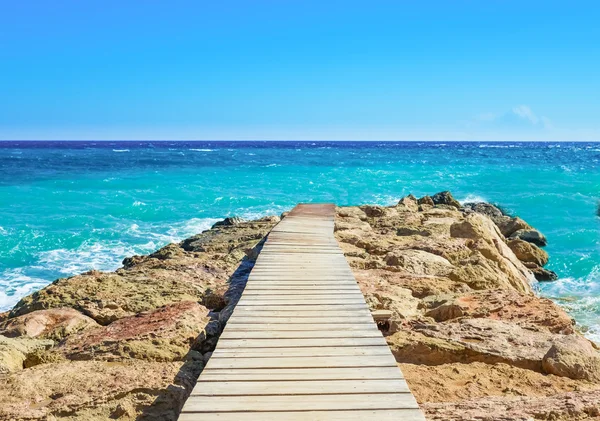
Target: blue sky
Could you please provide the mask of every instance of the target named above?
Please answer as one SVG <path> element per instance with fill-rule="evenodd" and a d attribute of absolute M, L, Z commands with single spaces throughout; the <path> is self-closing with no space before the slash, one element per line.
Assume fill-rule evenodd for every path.
<path fill-rule="evenodd" d="M 3 1 L 0 5 L 0 139 L 254 139 L 449 140 L 600 140 L 600 2 L 512 1 L 260 1 L 76 1 Z"/>

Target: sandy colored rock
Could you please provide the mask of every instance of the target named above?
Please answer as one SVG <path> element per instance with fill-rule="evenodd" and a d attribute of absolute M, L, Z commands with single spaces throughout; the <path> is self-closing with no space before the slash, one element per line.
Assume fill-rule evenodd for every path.
<path fill-rule="evenodd" d="M 386 254 L 385 259 L 385 263 L 389 266 L 395 267 L 393 269 L 404 271 L 416 275 L 429 275 L 444 276 L 448 274 L 452 271 L 453 267 L 448 260 L 440 256 L 421 250 L 401 250 L 394 250 Z"/>
<path fill-rule="evenodd" d="M 96 421 L 112 419 L 127 420 L 156 420 L 175 421 L 184 401 L 189 393 L 202 366 L 202 362 L 188 362 L 160 363 L 131 360 L 117 363 L 90 361 L 67 362 L 41 365 L 14 373 L 0 380 L 0 419 L 13 420 L 44 420 L 63 419 L 73 421 Z"/>
<path fill-rule="evenodd" d="M 575 336 L 571 336 L 555 342 L 543 358 L 542 365 L 545 372 L 550 374 L 577 379 L 582 379 L 600 383 L 600 354 L 588 340 Z"/>
<path fill-rule="evenodd" d="M 57 340 L 61 340 L 69 335 L 98 325 L 94 320 L 71 308 L 54 308 L 54 309 L 34 311 L 34 312 L 7 320 L 0 324 L 0 334 L 9 337 L 27 336 L 34 338 L 47 338 Z"/>
<path fill-rule="evenodd" d="M 517 238 L 528 242 L 536 244 L 538 246 L 543 247 L 547 245 L 547 240 L 545 236 L 537 230 L 533 229 L 519 229 L 511 234 L 509 238 L 513 239 Z"/>
<path fill-rule="evenodd" d="M 455 402 L 439 403 L 425 403 L 421 405 L 428 421 L 460 421 L 464 420 L 491 421 L 570 421 L 597 420 L 600 415 L 600 392 L 595 391 L 568 392 L 550 396 L 490 397 Z"/>
<path fill-rule="evenodd" d="M 438 296 L 430 296 L 423 300 L 421 306 L 424 310 L 425 315 L 441 322 L 463 317 L 474 318 L 488 318 L 513 323 L 530 330 L 537 330 L 542 329 L 553 333 L 572 334 L 573 330 L 574 320 L 570 317 L 558 306 L 550 300 L 531 295 L 524 295 L 511 290 L 491 290 L 487 291 L 477 291 L 459 295 L 449 294 Z"/>
<path fill-rule="evenodd" d="M 54 342 L 51 340 L 34 339 L 25 337 L 17 338 L 9 338 L 0 335 L 0 375 L 16 371 L 22 370 L 28 357 L 38 351 L 48 349 L 53 346 Z"/>
<path fill-rule="evenodd" d="M 517 258 L 523 262 L 528 263 L 533 263 L 539 266 L 543 266 L 547 264 L 549 257 L 547 253 L 534 244 L 525 241 L 517 238 L 518 239 L 511 239 L 507 241 L 507 244 L 513 252 Z"/>
<path fill-rule="evenodd" d="M 411 390 L 418 402 L 448 402 L 495 396 L 550 396 L 562 393 L 587 389 L 594 390 L 600 390 L 600 383 L 583 382 L 553 375 L 548 375 L 504 364 L 488 364 L 477 362 L 467 364 L 455 363 L 432 366 L 408 364 L 399 364 Z"/>
<path fill-rule="evenodd" d="M 172 361 L 184 359 L 194 346 L 201 343 L 207 335 L 206 330 L 210 320 L 208 316 L 208 309 L 195 302 L 183 301 L 159 309 L 120 319 L 107 326 L 101 326 L 70 337 L 56 349 L 71 360 L 98 360 L 117 361 L 128 358 L 133 358 L 152 361 Z"/>

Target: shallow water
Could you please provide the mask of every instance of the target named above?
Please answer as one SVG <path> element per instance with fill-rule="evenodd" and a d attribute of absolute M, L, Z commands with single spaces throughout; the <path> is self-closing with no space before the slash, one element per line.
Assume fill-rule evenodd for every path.
<path fill-rule="evenodd" d="M 148 253 L 169 242 L 176 241 L 206 229 L 217 219 L 234 215 L 250 218 L 283 212 L 299 202 L 334 202 L 341 205 L 370 203 L 391 204 L 409 192 L 418 196 L 448 189 L 461 201 L 485 200 L 501 204 L 506 210 L 525 219 L 548 236 L 549 267 L 560 275 L 559 282 L 540 284 L 541 293 L 564 304 L 592 339 L 600 340 L 600 219 L 596 215 L 600 185 L 600 143 L 553 143 L 283 142 L 0 142 L 0 310 L 10 308 L 21 297 L 44 286 L 55 279 L 91 269 L 110 270 L 117 268 L 124 257 L 137 253 Z"/>

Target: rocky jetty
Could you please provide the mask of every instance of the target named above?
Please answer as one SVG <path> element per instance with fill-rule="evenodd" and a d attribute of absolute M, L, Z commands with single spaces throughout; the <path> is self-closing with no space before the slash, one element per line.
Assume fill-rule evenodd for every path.
<path fill-rule="evenodd" d="M 576 420 L 600 417 L 600 354 L 593 344 L 576 331 L 573 320 L 556 304 L 533 293 L 534 280 L 552 280 L 556 275 L 542 267 L 548 262 L 548 255 L 541 247 L 546 244 L 546 238 L 520 218 L 508 216 L 498 207 L 485 203 L 459 204 L 448 191 L 429 197 L 404 197 L 395 207 L 367 206 L 337 208 L 336 235 L 371 309 L 386 309 L 393 315 L 381 329 L 415 396 L 431 420 Z"/>
<path fill-rule="evenodd" d="M 418 199 L 409 195 L 393 206 L 338 207 L 334 231 L 371 309 L 391 311 L 391 319 L 381 323 L 381 329 L 419 403 L 431 420 L 579 420 L 600 417 L 600 356 L 596 347 L 577 332 L 572 319 L 557 305 L 534 294 L 535 279 L 549 280 L 556 276 L 542 267 L 548 262 L 544 236 L 520 218 L 507 215 L 498 207 L 485 203 L 459 204 L 448 191 Z M 122 268 L 110 273 L 94 271 L 57 281 L 20 301 L 11 311 L 0 315 L 0 420 L 175 420 L 238 300 L 266 235 L 280 218 L 270 217 L 254 221 L 228 218 L 207 231 L 176 244 L 170 244 L 148 256 L 135 256 L 125 259 Z"/>

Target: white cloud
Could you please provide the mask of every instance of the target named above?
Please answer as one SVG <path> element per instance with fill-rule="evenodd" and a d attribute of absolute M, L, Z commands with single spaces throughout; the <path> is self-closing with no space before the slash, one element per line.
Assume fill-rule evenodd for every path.
<path fill-rule="evenodd" d="M 519 105 L 514 107 L 513 106 L 512 112 L 516 115 L 524 119 L 529 121 L 534 125 L 538 124 L 539 120 L 539 119 L 533 112 L 529 106 L 525 105 Z"/>
<path fill-rule="evenodd" d="M 539 116 L 527 105 L 522 104 L 514 106 L 511 110 L 501 113 L 494 113 L 490 112 L 479 114 L 475 119 L 475 126 L 479 128 L 489 128 L 499 130 L 525 130 L 550 129 L 554 128 L 550 119 L 545 116 Z"/>

